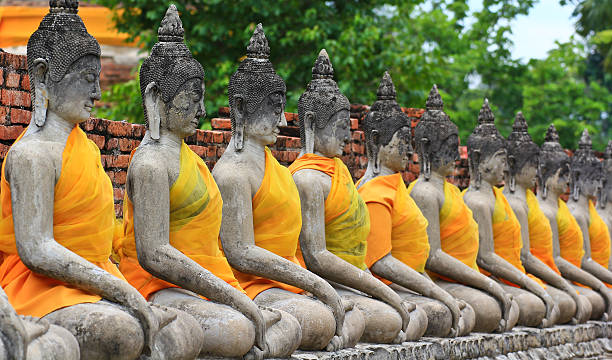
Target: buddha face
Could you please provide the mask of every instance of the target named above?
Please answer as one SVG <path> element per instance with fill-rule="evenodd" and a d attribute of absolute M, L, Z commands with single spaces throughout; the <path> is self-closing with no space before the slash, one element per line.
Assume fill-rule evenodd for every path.
<path fill-rule="evenodd" d="M 581 193 L 588 197 L 594 197 L 597 191 L 601 185 L 601 180 L 596 176 L 590 175 L 592 176 L 585 176 L 578 179 Z"/>
<path fill-rule="evenodd" d="M 437 154 L 431 154 L 432 157 L 439 159 L 439 164 L 437 169 L 432 170 L 443 176 L 447 176 L 452 173 L 455 167 L 456 162 L 459 157 L 458 149 L 459 145 L 459 140 L 457 135 L 453 134 L 448 137 L 443 141 Z"/>
<path fill-rule="evenodd" d="M 249 138 L 251 138 L 262 145 L 267 145 L 274 144 L 280 132 L 279 126 L 286 125 L 284 121 L 285 96 L 285 92 L 275 92 L 268 95 L 259 105 L 253 114 L 249 114 L 249 118 L 245 125 L 245 132 Z"/>
<path fill-rule="evenodd" d="M 558 169 L 553 176 L 550 176 L 546 181 L 546 186 L 549 192 L 557 194 L 561 194 L 565 193 L 568 188 L 569 184 L 569 167 L 565 166 Z"/>
<path fill-rule="evenodd" d="M 412 150 L 410 143 L 410 127 L 405 126 L 395 132 L 389 143 L 380 147 L 378 156 L 381 164 L 396 172 L 403 171 L 409 163 Z"/>
<path fill-rule="evenodd" d="M 327 157 L 338 157 L 342 155 L 344 148 L 350 141 L 350 116 L 349 111 L 344 109 L 334 113 L 323 129 L 316 129 L 316 135 L 314 139 L 314 149 Z"/>
<path fill-rule="evenodd" d="M 182 138 L 189 136 L 194 134 L 199 125 L 199 118 L 206 115 L 204 103 L 204 99 L 205 85 L 201 78 L 192 78 L 184 83 L 170 102 L 166 103 L 162 103 L 160 110 L 160 120 L 163 127 Z"/>
<path fill-rule="evenodd" d="M 100 74 L 100 60 L 97 56 L 91 55 L 87 55 L 77 60 L 71 65 L 63 78 L 58 82 L 54 82 L 47 76 L 48 106 L 48 112 L 53 113 L 59 117 L 74 124 L 80 123 L 89 119 L 95 101 L 100 99 L 101 95 L 99 82 Z"/>
<path fill-rule="evenodd" d="M 480 171 L 482 180 L 487 182 L 492 185 L 496 185 L 502 181 L 504 176 L 504 173 L 507 169 L 507 154 L 505 149 L 501 148 L 491 155 L 483 159 L 482 158 L 480 162 L 478 171 Z"/>
<path fill-rule="evenodd" d="M 516 183 L 521 185 L 526 188 L 532 188 L 535 186 L 537 173 L 538 169 L 537 168 L 537 157 L 536 159 L 530 160 L 525 164 L 515 176 Z"/>

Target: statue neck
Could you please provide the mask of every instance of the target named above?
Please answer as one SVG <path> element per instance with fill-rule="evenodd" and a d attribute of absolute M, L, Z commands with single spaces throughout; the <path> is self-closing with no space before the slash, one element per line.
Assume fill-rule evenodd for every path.
<path fill-rule="evenodd" d="M 265 162 L 265 149 L 266 145 L 260 142 L 250 138 L 247 134 L 244 134 L 244 137 L 242 150 L 236 150 L 235 143 L 236 145 L 236 136 L 232 136 L 226 149 L 226 153 L 239 155 L 244 154 L 248 154 L 256 156 L 258 160 L 261 159 L 261 161 Z"/>
<path fill-rule="evenodd" d="M 386 176 L 395 174 L 398 171 L 395 171 L 390 168 L 383 163 L 380 163 L 379 169 L 379 173 L 375 175 L 374 171 L 375 165 L 373 160 L 369 159 L 368 161 L 368 165 L 365 173 L 363 177 L 368 176 L 368 178 L 372 178 L 380 176 Z"/>
<path fill-rule="evenodd" d="M 427 181 L 437 186 L 443 187 L 444 186 L 444 182 L 446 179 L 446 175 L 442 174 L 437 171 L 432 169 L 429 180 Z M 422 172 L 418 177 L 424 181 L 425 181 L 425 176 Z"/>
<path fill-rule="evenodd" d="M 588 203 L 589 197 L 581 193 L 580 194 L 578 200 L 574 200 L 573 196 L 570 193 L 569 201 L 574 203 L 580 207 L 588 208 Z"/>
<path fill-rule="evenodd" d="M 37 133 L 46 138 L 65 143 L 69 135 L 72 131 L 78 125 L 61 117 L 49 110 L 43 127 L 39 127 L 31 121 L 25 134 L 30 134 Z"/>
<path fill-rule="evenodd" d="M 174 148 L 180 148 L 182 144 L 183 138 L 169 130 L 161 127 L 160 132 L 160 136 L 159 140 L 154 140 L 151 138 L 150 131 L 147 129 L 143 138 L 142 143 L 146 144 L 154 141 L 161 145 L 168 146 Z"/>
<path fill-rule="evenodd" d="M 493 192 L 493 185 L 488 182 L 481 176 L 481 180 L 479 188 L 476 188 L 476 180 L 474 177 L 470 177 L 470 181 L 469 188 L 473 191 L 489 192 Z"/>

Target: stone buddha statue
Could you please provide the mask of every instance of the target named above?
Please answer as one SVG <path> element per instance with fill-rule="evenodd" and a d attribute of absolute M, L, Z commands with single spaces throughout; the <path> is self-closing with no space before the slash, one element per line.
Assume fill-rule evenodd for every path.
<path fill-rule="evenodd" d="M 554 262 L 561 274 L 564 278 L 582 286 L 572 285 L 572 287 L 582 295 L 586 296 L 591 307 L 590 318 L 594 320 L 601 319 L 603 314 L 609 311 L 612 298 L 610 290 L 597 278 L 581 268 L 584 254 L 582 233 L 578 224 L 570 212 L 565 202 L 560 197 L 568 188 L 570 172 L 570 159 L 559 143 L 559 138 L 554 125 L 550 125 L 540 151 L 537 200 L 544 215 L 548 218 L 552 233 Z"/>
<path fill-rule="evenodd" d="M 47 320 L 24 316 L 18 316 L 10 304 L 4 291 L 0 287 L 0 359 L 31 360 L 37 359 L 50 360 L 79 360 L 79 346 L 74 336 L 65 329 L 58 326 L 49 324 Z"/>
<path fill-rule="evenodd" d="M 367 204 L 371 224 L 365 261 L 371 272 L 388 284 L 403 298 L 414 303 L 427 314 L 426 336 L 443 337 L 461 336 L 469 333 L 474 326 L 475 316 L 472 307 L 457 299 L 434 283 L 425 271 L 430 246 L 427 235 L 427 221 L 410 195 L 403 180 L 401 173 L 406 167 L 412 154 L 410 120 L 397 103 L 395 89 L 390 75 L 387 71 L 381 80 L 377 95 L 377 99 L 366 116 L 364 126 L 368 159 L 368 166 L 364 175 L 357 184 L 359 193 Z"/>
<path fill-rule="evenodd" d="M 560 310 L 559 325 L 572 321 L 574 323 L 584 323 L 590 316 L 586 303 L 588 301 L 585 297 L 578 295 L 569 282 L 563 279 L 554 261 L 553 252 L 553 240 L 552 231 L 548 220 L 540 208 L 536 197 L 532 190 L 536 183 L 536 177 L 538 169 L 540 149 L 533 141 L 527 130 L 527 124 L 522 112 L 517 113 L 512 131 L 506 144 L 509 166 L 503 191 L 520 225 L 522 244 L 520 256 L 522 264 L 527 272 L 546 282 L 546 290 L 558 305 Z"/>
<path fill-rule="evenodd" d="M 612 237 L 612 160 L 612 139 L 608 143 L 604 153 L 602 183 L 600 194 L 597 204 L 597 211 L 607 226 L 609 237 Z M 608 269 L 612 271 L 612 253 L 609 262 Z"/>
<path fill-rule="evenodd" d="M 99 100 L 100 48 L 98 42 L 89 34 L 78 14 L 78 0 L 51 0 L 49 12 L 28 41 L 27 56 L 33 111 L 31 123 L 11 147 L 3 164 L 0 188 L 2 212 L 0 219 L 0 248 L 3 258 L 0 268 L 0 284 L 18 314 L 45 318 L 50 323 L 63 327 L 73 334 L 79 343 L 81 359 L 106 359 L 111 352 L 118 359 L 136 359 L 144 352 L 154 358 L 190 358 L 189 347 L 184 347 L 183 318 L 176 310 L 153 307 L 128 283 L 110 260 L 115 218 L 112 183 L 104 171 L 97 146 L 88 139 L 78 124 L 88 119 L 95 100 Z"/>
<path fill-rule="evenodd" d="M 366 271 L 365 259 L 370 222 L 367 207 L 359 195 L 346 165 L 339 159 L 345 146 L 350 140 L 349 100 L 342 94 L 333 78 L 333 68 L 327 53 L 323 48 L 312 69 L 312 79 L 298 101 L 302 147 L 301 155 L 289 167 L 299 192 L 301 202 L 302 224 L 300 236 L 300 251 L 306 268 L 336 285 L 336 291 L 346 299 L 352 300 L 365 316 L 365 328 L 361 342 L 382 343 L 400 342 L 419 339 L 426 328 L 425 316 L 410 315 L 410 309 L 394 291 Z"/>
<path fill-rule="evenodd" d="M 302 339 L 299 348 L 307 350 L 337 350 L 354 341 L 351 331 L 363 325 L 363 315 L 356 310 L 350 311 L 352 304 L 343 301 L 330 284 L 318 276 L 302 267 L 296 255 L 302 223 L 299 193 L 289 170 L 278 163 L 267 146 L 274 143 L 279 133 L 279 126 L 287 125 L 284 114 L 286 88 L 283 80 L 275 72 L 269 59 L 270 49 L 261 25 L 258 24 L 247 48 L 247 56 L 230 79 L 228 91 L 232 129 L 232 137 L 226 150 L 217 163 L 212 172 L 221 194 L 223 202 L 223 215 L 221 223 L 220 238 L 224 252 L 237 280 L 246 293 L 256 304 L 286 311 L 299 321 L 302 332 Z M 304 293 L 311 293 L 315 298 Z"/>
<path fill-rule="evenodd" d="M 471 211 L 464 202 L 459 189 L 447 181 L 446 177 L 452 174 L 458 157 L 459 136 L 457 127 L 443 110 L 443 101 L 434 84 L 426 103 L 426 109 L 415 129 L 414 141 L 419 158 L 421 169 L 418 179 L 410 184 L 410 195 L 418 206 L 427 221 L 427 236 L 429 244 L 429 254 L 424 268 L 429 271 L 436 284 L 456 298 L 466 302 L 475 312 L 474 332 L 503 332 L 512 328 L 516 323 L 518 316 L 518 308 L 511 295 L 507 294 L 498 283 L 479 272 L 476 262 L 479 247 L 478 226 L 474 220 Z"/>
<path fill-rule="evenodd" d="M 149 301 L 185 311 L 198 320 L 197 328 L 187 335 L 204 343 L 200 355 L 207 356 L 238 358 L 248 353 L 251 358 L 269 357 L 280 358 L 289 356 L 299 345 L 301 332 L 297 320 L 290 315 L 278 310 L 262 312 L 242 290 L 218 244 L 218 236 L 221 223 L 222 199 L 216 184 L 204 161 L 185 144 L 184 138 L 195 133 L 201 116 L 205 116 L 204 99 L 204 69 L 192 56 L 183 39 L 184 31 L 175 6 L 171 5 L 161 23 L 158 33 L 159 40 L 141 66 L 140 80 L 147 130 L 139 147 L 133 151 L 128 172 L 124 205 L 123 238 L 117 252 L 121 254 L 120 269 L 128 281 Z"/>
<path fill-rule="evenodd" d="M 474 219 L 478 225 L 479 245 L 477 264 L 481 270 L 498 278 L 505 291 L 513 295 L 519 306 L 519 317 L 518 324 L 525 326 L 540 326 L 547 327 L 555 324 L 559 316 L 558 306 L 546 291 L 542 282 L 531 275 L 527 275 L 521 259 L 522 240 L 521 235 L 521 226 L 501 189 L 495 187 L 503 180 L 507 165 L 506 139 L 501 136 L 494 123 L 494 117 L 486 98 L 478 118 L 478 125 L 467 140 L 470 177 L 470 184 L 464 195 L 465 202 L 472 211 Z"/>
<path fill-rule="evenodd" d="M 608 287 L 612 287 L 612 271 L 608 270 L 610 254 L 610 239 L 604 231 L 598 230 L 604 228 L 605 224 L 595 209 L 594 201 L 597 191 L 601 184 L 601 178 L 603 170 L 602 164 L 593 153 L 591 140 L 587 128 L 582 133 L 579 145 L 572 158 L 570 168 L 570 196 L 566 204 L 580 227 L 583 237 L 584 256 L 582 258 L 582 268 L 604 282 Z"/>

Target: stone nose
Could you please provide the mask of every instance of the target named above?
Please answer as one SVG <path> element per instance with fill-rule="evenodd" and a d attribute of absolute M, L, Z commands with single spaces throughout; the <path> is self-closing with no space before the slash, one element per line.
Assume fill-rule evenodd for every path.
<path fill-rule="evenodd" d="M 284 110 L 282 113 L 281 113 L 279 126 L 287 126 L 287 122 Z"/>

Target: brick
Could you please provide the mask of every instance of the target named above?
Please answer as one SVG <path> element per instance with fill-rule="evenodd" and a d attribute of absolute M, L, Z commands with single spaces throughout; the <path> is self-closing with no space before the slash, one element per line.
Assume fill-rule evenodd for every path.
<path fill-rule="evenodd" d="M 218 146 L 217 151 L 216 155 L 218 159 L 219 158 L 222 156 L 226 149 L 225 147 L 219 147 Z"/>
<path fill-rule="evenodd" d="M 462 159 L 466 159 L 468 158 L 468 154 L 467 147 L 465 146 L 460 146 L 459 149 L 460 158 Z"/>
<path fill-rule="evenodd" d="M 115 138 L 110 138 L 106 141 L 105 148 L 107 150 L 109 150 L 118 149 L 119 145 L 119 139 Z"/>
<path fill-rule="evenodd" d="M 104 136 L 93 134 L 87 134 L 87 137 L 95 143 L 101 151 L 103 149 L 105 144 L 105 140 Z"/>
<path fill-rule="evenodd" d="M 19 126 L 8 126 L 0 125 L 0 139 L 3 140 L 14 140 L 20 135 L 24 128 L 25 127 Z"/>
<path fill-rule="evenodd" d="M 118 171 L 114 173 L 114 183 L 120 185 L 124 185 L 126 181 L 127 175 L 127 171 Z"/>
<path fill-rule="evenodd" d="M 30 87 L 29 75 L 28 74 L 24 74 L 21 78 L 21 84 L 20 88 L 23 90 L 28 91 L 30 91 L 31 88 Z"/>
<path fill-rule="evenodd" d="M 7 105 L 13 106 L 30 107 L 31 105 L 30 96 L 29 92 L 14 90 L 2 89 L 1 98 L 2 104 Z"/>
<path fill-rule="evenodd" d="M 216 154 L 217 146 L 215 145 L 211 145 L 207 147 L 207 156 L 213 156 Z"/>
<path fill-rule="evenodd" d="M 120 138 L 118 142 L 119 148 L 120 151 L 125 152 L 130 152 L 137 147 L 140 142 L 141 141 L 124 138 Z"/>
<path fill-rule="evenodd" d="M 133 133 L 133 137 L 137 139 L 142 139 L 146 131 L 146 127 L 144 125 L 140 124 L 132 124 Z"/>
<path fill-rule="evenodd" d="M 205 158 L 207 155 L 208 148 L 207 150 L 207 148 L 203 146 L 193 145 L 189 145 L 189 146 L 196 154 L 202 158 Z"/>
<path fill-rule="evenodd" d="M 211 132 L 212 131 L 205 130 L 207 131 L 203 131 L 203 143 L 208 144 L 213 142 L 213 136 Z"/>
<path fill-rule="evenodd" d="M 344 153 L 346 154 L 351 152 L 351 144 L 347 144 L 347 146 L 346 144 L 343 150 L 343 154 Z"/>
<path fill-rule="evenodd" d="M 223 144 L 223 132 L 213 130 L 209 132 L 211 132 L 213 141 L 212 142 L 216 144 Z"/>
<path fill-rule="evenodd" d="M 287 137 L 285 146 L 288 148 L 293 148 L 297 149 L 301 148 L 301 142 L 300 138 L 292 137 Z"/>
<path fill-rule="evenodd" d="M 297 158 L 299 154 L 299 152 L 297 151 L 286 151 L 287 161 L 290 163 L 294 162 Z"/>
<path fill-rule="evenodd" d="M 109 168 L 123 168 L 127 169 L 129 162 L 130 155 L 103 155 L 104 158 L 106 158 L 106 167 Z"/>
<path fill-rule="evenodd" d="M 358 129 L 359 125 L 358 120 L 359 119 L 353 118 L 350 119 L 351 123 L 351 130 L 353 130 Z"/>
<path fill-rule="evenodd" d="M 9 72 L 6 74 L 5 85 L 6 87 L 11 88 L 19 88 L 21 78 L 20 74 L 19 74 L 15 72 Z"/>
<path fill-rule="evenodd" d="M 275 145 L 275 147 L 280 149 L 281 148 L 285 148 L 286 141 L 287 137 L 283 136 L 278 136 Z"/>
<path fill-rule="evenodd" d="M 409 166 L 409 171 L 414 174 L 418 175 L 420 172 L 420 166 L 419 164 L 415 164 L 411 163 Z"/>
<path fill-rule="evenodd" d="M 118 136 L 128 136 L 132 134 L 132 130 L 133 130 L 132 124 L 125 122 L 116 121 L 112 121 L 108 123 L 106 131 L 111 135 Z"/>
<path fill-rule="evenodd" d="M 364 141 L 365 137 L 364 136 L 364 132 L 362 131 L 357 130 L 352 132 L 352 139 L 355 140 L 360 141 Z"/>
<path fill-rule="evenodd" d="M 4 124 L 8 121 L 6 120 L 10 120 L 10 116 L 9 115 L 9 119 L 7 119 L 7 114 L 9 114 L 9 112 L 10 108 L 2 106 L 0 106 L 0 124 Z"/>
<path fill-rule="evenodd" d="M 7 153 L 10 148 L 10 145 L 0 144 L 0 157 L 3 161 Z"/>
<path fill-rule="evenodd" d="M 107 132 L 107 128 L 109 123 L 113 123 L 114 121 L 107 120 L 103 119 L 93 119 L 95 124 L 94 131 L 98 133 L 105 133 Z"/>
<path fill-rule="evenodd" d="M 215 118 L 211 119 L 211 125 L 212 129 L 217 129 L 221 130 L 223 129 L 228 130 L 226 129 L 231 129 L 231 120 L 227 118 Z"/>
<path fill-rule="evenodd" d="M 114 198 L 116 201 L 119 200 L 123 200 L 124 196 L 124 190 L 120 188 L 115 188 L 113 189 L 114 193 Z"/>
<path fill-rule="evenodd" d="M 92 118 L 90 118 L 90 119 L 80 124 L 81 129 L 86 132 L 90 132 L 95 128 L 96 120 L 98 119 Z"/>
<path fill-rule="evenodd" d="M 285 116 L 287 123 L 296 123 L 296 125 L 299 121 L 298 114 L 294 113 L 291 113 L 285 112 Z"/>
<path fill-rule="evenodd" d="M 229 143 L 231 139 L 232 135 L 231 131 L 224 131 L 224 143 L 229 144 Z"/>
<path fill-rule="evenodd" d="M 10 114 L 10 122 L 13 124 L 22 124 L 26 125 L 30 123 L 31 115 L 31 111 L 21 109 L 13 108 L 12 107 Z"/>
<path fill-rule="evenodd" d="M 123 208 L 122 204 L 116 204 L 114 205 L 115 209 L 116 217 L 118 218 L 122 218 L 123 216 Z"/>
<path fill-rule="evenodd" d="M 364 149 L 364 145 L 360 144 L 352 143 L 351 146 L 352 152 L 355 153 L 359 154 L 363 154 L 365 153 Z"/>
<path fill-rule="evenodd" d="M 4 69 L 0 68 L 0 85 L 1 87 L 4 83 Z"/>
<path fill-rule="evenodd" d="M 107 169 L 106 173 L 107 175 L 113 183 L 114 185 L 115 177 L 115 173 L 112 171 L 108 171 Z M 103 166 L 104 164 L 104 157 L 102 160 Z"/>

